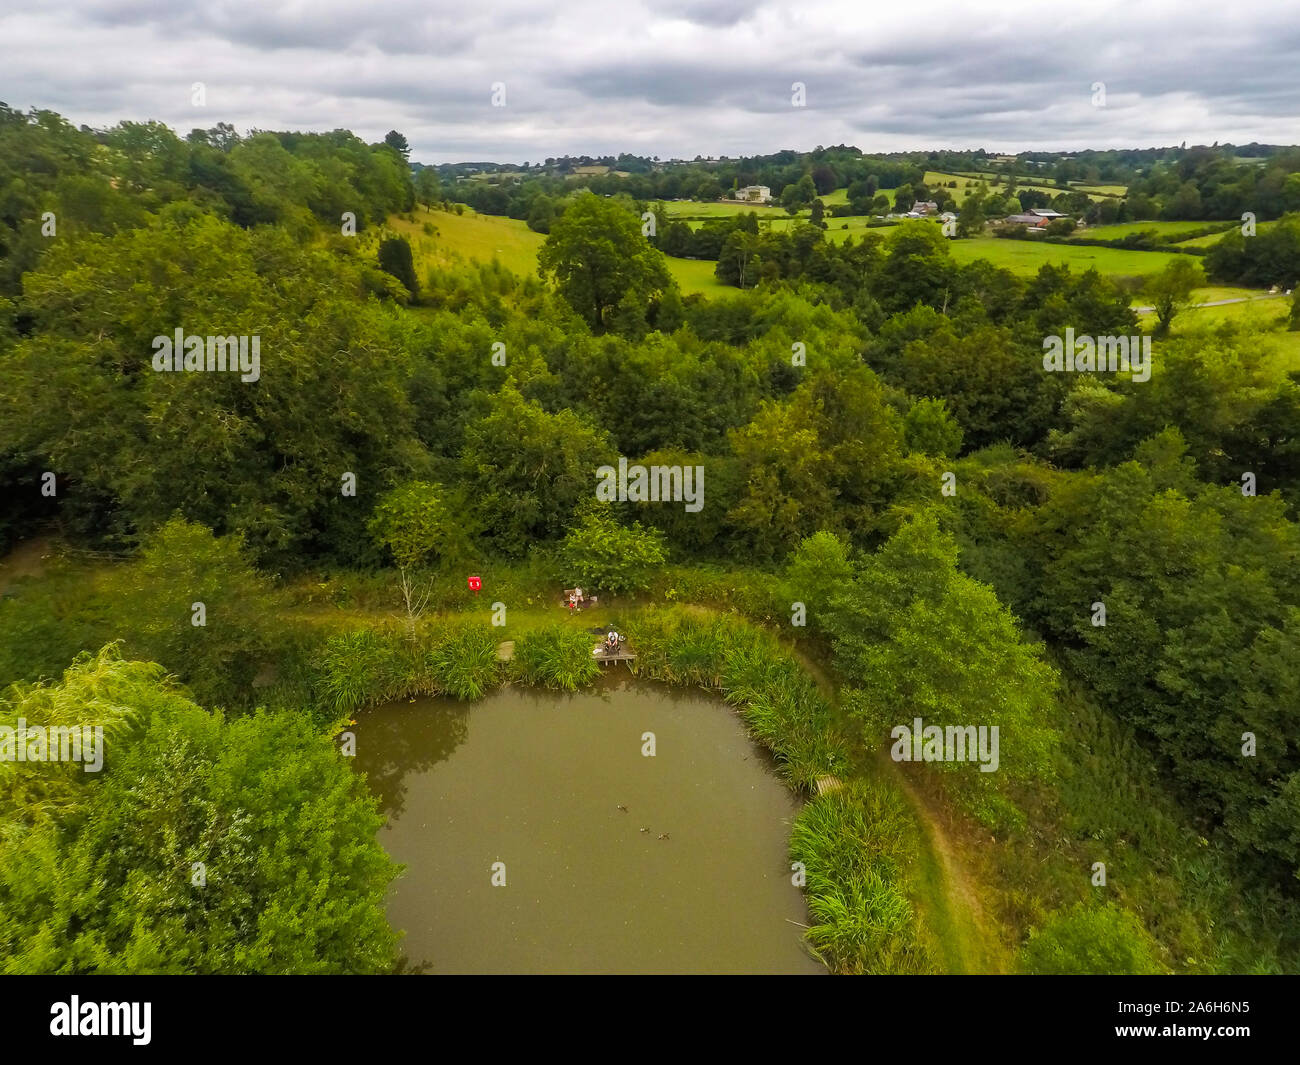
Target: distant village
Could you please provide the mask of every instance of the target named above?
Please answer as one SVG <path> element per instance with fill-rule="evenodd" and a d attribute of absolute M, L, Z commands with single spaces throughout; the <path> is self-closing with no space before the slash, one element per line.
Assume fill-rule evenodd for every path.
<path fill-rule="evenodd" d="M 995 220 L 992 224 L 996 227 L 1024 226 L 1028 233 L 1045 233 L 1052 222 L 1062 219 L 1069 219 L 1079 228 L 1083 228 L 1083 221 L 1054 210 L 1045 208 L 1033 208 Z M 940 222 L 956 221 L 957 215 L 950 211 L 940 212 L 939 205 L 934 201 L 916 201 L 908 211 L 880 216 L 885 219 L 912 219 L 933 218 Z M 762 185 L 752 185 L 736 189 L 732 196 L 723 199 L 776 207 L 777 203 L 772 196 L 770 187 Z"/>

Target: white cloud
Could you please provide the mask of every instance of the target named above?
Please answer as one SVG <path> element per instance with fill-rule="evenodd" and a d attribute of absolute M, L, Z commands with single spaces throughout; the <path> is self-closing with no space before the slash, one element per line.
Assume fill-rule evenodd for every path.
<path fill-rule="evenodd" d="M 1045 4 L 1033 0 L 875 5 L 814 0 L 797 5 L 731 0 L 564 0 L 450 5 L 419 0 L 283 2 L 268 0 L 57 0 L 38 9 L 0 16 L 6 55 L 0 95 L 10 106 L 51 108 L 78 122 L 102 127 L 124 119 L 161 119 L 181 132 L 227 120 L 242 129 L 350 129 L 373 141 L 393 127 L 404 131 L 418 160 L 539 159 L 549 155 L 630 151 L 668 156 L 756 153 L 845 142 L 870 150 L 978 146 L 1001 150 L 1300 140 L 1300 89 L 1293 76 L 1300 30 L 1286 0 L 1232 7 L 1203 1 Z M 807 108 L 790 107 L 791 82 L 807 84 Z M 1094 81 L 1107 83 L 1107 108 L 1090 106 Z M 207 108 L 190 106 L 192 82 L 207 85 Z M 491 85 L 507 85 L 507 108 L 490 107 Z"/>

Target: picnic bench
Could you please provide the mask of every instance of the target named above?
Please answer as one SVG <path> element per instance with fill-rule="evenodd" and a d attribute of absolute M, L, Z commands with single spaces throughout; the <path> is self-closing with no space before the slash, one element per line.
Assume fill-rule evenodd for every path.
<path fill-rule="evenodd" d="M 574 604 L 573 609 L 581 610 L 598 603 L 598 596 L 594 595 L 584 595 L 581 600 Z M 572 589 L 564 589 L 562 597 L 561 604 L 566 607 L 570 606 L 572 596 L 576 593 L 578 589 L 574 588 Z"/>

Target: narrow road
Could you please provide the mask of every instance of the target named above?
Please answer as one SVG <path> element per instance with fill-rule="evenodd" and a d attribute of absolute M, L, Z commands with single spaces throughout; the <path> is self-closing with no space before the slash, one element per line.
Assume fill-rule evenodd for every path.
<path fill-rule="evenodd" d="M 1205 302 L 1191 305 L 1192 309 L 1208 307 L 1214 307 L 1232 304 L 1282 298 L 1286 298 L 1289 293 L 1271 293 L 1259 296 L 1231 298 Z M 1132 308 L 1139 313 L 1147 313 L 1154 312 L 1156 308 L 1148 306 Z"/>

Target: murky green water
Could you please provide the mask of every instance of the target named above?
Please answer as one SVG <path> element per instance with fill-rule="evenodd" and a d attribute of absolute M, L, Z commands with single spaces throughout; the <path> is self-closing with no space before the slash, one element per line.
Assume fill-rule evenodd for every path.
<path fill-rule="evenodd" d="M 667 686 L 631 681 L 625 674 L 593 692 L 568 697 L 509 687 L 469 707 L 446 699 L 402 702 L 365 711 L 358 719 L 356 764 L 381 800 L 388 820 L 380 842 L 408 870 L 395 884 L 387 907 L 411 965 L 433 972 L 647 972 L 810 973 L 826 971 L 801 946 L 801 927 L 808 920 L 801 891 L 791 884 L 787 836 L 799 803 L 778 779 L 765 752 L 750 739 L 737 715 L 721 701 Z M 492 865 L 504 862 L 506 885 L 492 886 Z M 645 732 L 655 735 L 656 756 L 641 755 Z"/>

